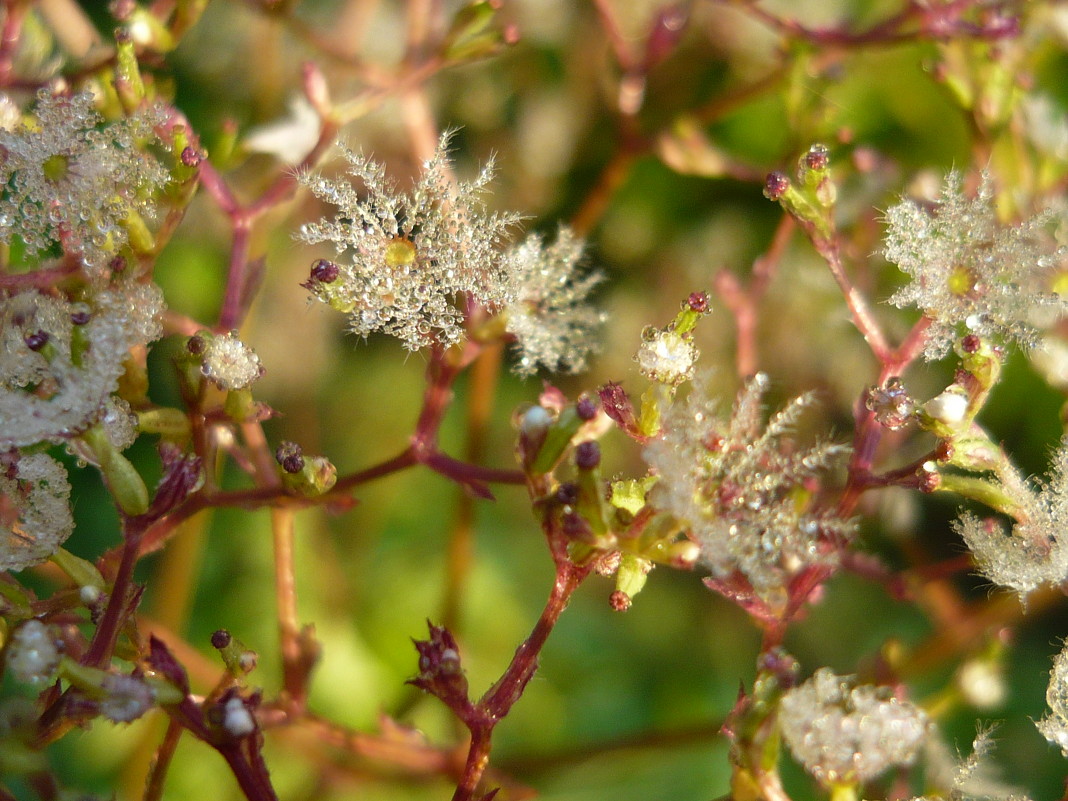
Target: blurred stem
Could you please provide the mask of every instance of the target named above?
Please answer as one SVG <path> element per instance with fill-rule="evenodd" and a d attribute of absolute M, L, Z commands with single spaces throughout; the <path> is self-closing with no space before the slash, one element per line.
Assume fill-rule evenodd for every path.
<path fill-rule="evenodd" d="M 855 324 L 878 360 L 883 364 L 893 361 L 894 354 L 887 341 L 866 300 L 847 275 L 843 264 L 837 235 L 833 234 L 829 237 L 820 236 L 814 225 L 804 220 L 798 219 L 813 245 L 825 261 L 842 292 Z"/>
<path fill-rule="evenodd" d="M 441 624 L 452 632 L 457 630 L 462 596 L 471 570 L 473 543 L 474 499 L 469 493 L 463 493 L 460 497 L 455 521 L 450 535 L 446 557 L 446 581 Z M 465 459 L 472 464 L 480 463 L 484 455 L 487 430 L 493 406 L 504 345 L 498 344 L 483 350 L 472 366 L 467 407 L 467 438 Z"/>
<path fill-rule="evenodd" d="M 756 336 L 760 302 L 777 270 L 795 227 L 793 219 L 789 214 L 783 214 L 777 227 L 771 245 L 763 255 L 754 261 L 751 277 L 744 288 L 732 272 L 726 269 L 720 270 L 713 279 L 715 290 L 734 318 L 736 329 L 736 369 L 739 376 L 744 378 L 756 374 L 759 363 Z"/>
<path fill-rule="evenodd" d="M 232 214 L 231 223 L 233 232 L 228 272 L 223 302 L 216 330 L 220 332 L 228 332 L 237 328 L 245 312 L 246 291 L 249 263 L 251 231 L 251 219 L 244 213 Z"/>
<path fill-rule="evenodd" d="M 301 708 L 306 694 L 306 672 L 303 663 L 296 595 L 294 550 L 293 543 L 295 511 L 291 509 L 277 508 L 271 510 L 271 520 L 274 554 L 276 600 L 283 674 L 283 688 L 294 704 Z"/>
<path fill-rule="evenodd" d="M 165 734 L 156 751 L 148 776 L 142 801 L 160 801 L 163 797 L 165 778 L 184 728 L 175 719 L 169 719 Z"/>
<path fill-rule="evenodd" d="M 587 236 L 603 216 L 615 194 L 627 179 L 638 155 L 635 150 L 618 149 L 603 169 L 579 209 L 570 220 L 570 227 L 580 236 Z"/>

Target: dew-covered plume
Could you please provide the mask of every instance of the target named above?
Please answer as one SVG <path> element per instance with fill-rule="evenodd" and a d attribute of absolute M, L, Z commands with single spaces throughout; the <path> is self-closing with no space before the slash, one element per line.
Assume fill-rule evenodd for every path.
<path fill-rule="evenodd" d="M 116 389 L 130 348 L 151 342 L 161 335 L 159 318 L 164 306 L 161 290 L 153 284 L 126 283 L 87 294 L 85 300 L 74 302 L 62 296 L 30 289 L 0 300 L 0 448 L 21 447 L 44 442 L 56 442 L 74 437 L 105 414 L 107 397 Z"/>
<path fill-rule="evenodd" d="M 1003 472 L 1002 490 L 1017 504 L 1016 519 L 1009 531 L 995 519 L 982 519 L 967 511 L 953 525 L 969 548 L 983 576 L 998 585 L 1008 587 L 1017 592 L 1022 600 L 1039 586 L 1060 584 L 1068 578 L 1068 443 L 1063 440 L 1056 452 L 1048 481 L 1039 481 L 1032 488 L 1021 476 Z"/>
<path fill-rule="evenodd" d="M 302 175 L 300 180 L 315 196 L 337 208 L 333 218 L 303 225 L 297 237 L 309 243 L 331 242 L 339 258 L 328 276 L 316 271 L 305 285 L 315 297 L 350 315 L 351 330 L 362 337 L 378 331 L 397 337 L 411 351 L 436 343 L 449 346 L 463 339 L 464 302 L 467 297 L 486 307 L 499 308 L 514 300 L 514 290 L 500 249 L 519 216 L 509 213 L 490 213 L 485 198 L 493 173 L 492 163 L 486 165 L 472 182 L 453 182 L 447 148 L 449 137 L 445 134 L 410 192 L 402 192 L 380 164 L 339 144 L 355 184 L 314 174 Z"/>
<path fill-rule="evenodd" d="M 586 370 L 588 355 L 597 350 L 596 332 L 605 319 L 604 313 L 587 304 L 591 290 L 604 279 L 599 272 L 577 275 L 584 243 L 569 229 L 561 226 L 553 243 L 545 243 L 539 235 L 532 235 L 508 252 L 507 270 L 515 284 L 514 299 L 506 310 L 507 330 L 516 337 L 517 362 L 514 370 L 521 376 L 531 376 L 539 366 L 553 372 L 577 373 Z"/>
<path fill-rule="evenodd" d="M 779 719 L 784 740 L 795 758 L 814 776 L 827 786 L 869 781 L 893 766 L 910 766 L 927 736 L 929 723 L 924 712 L 909 702 L 897 699 L 890 688 L 856 684 L 854 678 L 838 676 L 828 668 L 821 668 L 807 681 L 783 694 L 779 709 Z"/>
<path fill-rule="evenodd" d="M 896 307 L 917 307 L 931 320 L 925 352 L 927 359 L 942 358 L 956 339 L 967 334 L 1032 346 L 1037 335 L 1028 318 L 1036 307 L 1053 305 L 1063 307 L 1062 301 L 1049 290 L 1048 279 L 1065 255 L 1064 250 L 1046 246 L 1044 231 L 1050 221 L 1050 214 L 1037 215 L 1014 226 L 1004 225 L 997 218 L 991 177 L 984 172 L 975 197 L 964 195 L 960 173 L 950 173 L 936 207 L 930 212 L 912 200 L 903 201 L 888 210 L 885 256 L 912 279 L 889 299 Z"/>
<path fill-rule="evenodd" d="M 264 371 L 259 358 L 254 350 L 237 337 L 236 333 L 231 333 L 210 338 L 203 353 L 201 367 L 203 374 L 217 385 L 220 389 L 229 390 L 245 389 L 260 378 Z"/>
<path fill-rule="evenodd" d="M 809 508 L 803 499 L 807 481 L 819 479 L 848 452 L 843 446 L 821 442 L 808 448 L 791 448 L 786 440 L 801 415 L 814 401 L 806 394 L 791 401 L 765 423 L 762 400 L 770 381 L 761 373 L 749 380 L 738 396 L 733 411 L 724 415 L 711 395 L 712 378 L 699 373 L 688 399 L 673 406 L 663 421 L 663 435 L 646 447 L 645 459 L 660 477 L 650 496 L 658 507 L 670 512 L 687 526 L 691 537 L 701 546 L 701 560 L 717 578 L 724 579 L 740 571 L 760 598 L 774 608 L 786 602 L 786 585 L 792 577 L 810 565 L 834 565 L 839 545 L 853 534 L 853 522 Z"/>
<path fill-rule="evenodd" d="M 1059 747 L 1064 755 L 1068 758 L 1068 646 L 1065 646 L 1055 658 L 1046 695 L 1046 699 L 1049 711 L 1036 725 L 1041 734 L 1051 743 Z"/>
<path fill-rule="evenodd" d="M 74 524 L 69 504 L 70 487 L 65 470 L 55 459 L 45 453 L 23 454 L 9 452 L 0 458 L 0 520 L 3 524 L 0 546 L 0 571 L 18 571 L 44 561 L 62 545 L 73 531 Z"/>
<path fill-rule="evenodd" d="M 0 131 L 0 241 L 7 243 L 17 236 L 31 256 L 59 244 L 64 252 L 79 256 L 89 268 L 101 268 L 129 239 L 129 229 L 154 216 L 156 192 L 168 181 L 168 172 L 145 147 L 145 143 L 157 141 L 152 127 L 161 121 L 157 112 L 150 108 L 123 119 L 106 123 L 94 109 L 92 94 L 82 93 L 67 97 L 41 90 L 31 114 L 20 124 Z"/>

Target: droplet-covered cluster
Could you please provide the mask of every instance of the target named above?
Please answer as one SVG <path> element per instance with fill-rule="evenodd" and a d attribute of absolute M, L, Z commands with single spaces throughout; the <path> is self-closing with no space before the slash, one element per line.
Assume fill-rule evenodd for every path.
<path fill-rule="evenodd" d="M 503 307 L 513 300 L 512 284 L 499 248 L 519 218 L 511 213 L 490 213 L 483 198 L 494 171 L 489 163 L 472 182 L 452 182 L 447 151 L 448 135 L 442 137 L 434 156 L 425 163 L 418 182 L 409 193 L 400 192 L 380 164 L 340 145 L 350 175 L 365 189 L 362 195 L 354 185 L 313 174 L 302 176 L 300 181 L 318 198 L 338 208 L 333 218 L 302 226 L 298 237 L 308 243 L 332 242 L 338 254 L 349 256 L 326 275 L 313 273 L 306 285 L 315 297 L 349 314 L 352 331 L 363 336 L 379 331 L 397 337 L 412 351 L 436 342 L 448 346 L 463 338 L 464 295 L 487 307 Z"/>
<path fill-rule="evenodd" d="M 862 783 L 874 778 L 891 767 L 910 765 L 928 734 L 928 721 L 924 712 L 912 704 L 895 698 L 889 688 L 866 685 L 856 686 L 852 677 L 841 677 L 824 667 L 801 685 L 786 692 L 781 699 L 779 717 L 783 737 L 795 758 L 814 776 L 826 785 Z"/>
<path fill-rule="evenodd" d="M 700 354 L 692 336 L 683 336 L 676 332 L 672 326 L 662 329 L 650 326 L 643 333 L 643 340 L 635 356 L 640 372 L 649 379 L 671 386 L 676 386 L 693 378 L 696 362 Z"/>
<path fill-rule="evenodd" d="M 575 373 L 586 370 L 588 354 L 596 349 L 595 332 L 605 319 L 604 313 L 586 304 L 590 291 L 604 279 L 598 271 L 576 278 L 577 267 L 582 255 L 583 243 L 568 228 L 560 227 L 555 243 L 545 244 L 540 236 L 532 235 L 510 250 L 506 258 L 508 274 L 515 283 L 514 298 L 506 310 L 507 330 L 516 337 L 516 346 L 519 356 L 515 369 L 518 375 L 530 376 L 541 366 L 551 371 Z"/>
<path fill-rule="evenodd" d="M 221 389 L 228 390 L 237 390 L 247 388 L 262 375 L 264 371 L 259 358 L 253 349 L 240 340 L 234 332 L 225 335 L 213 337 L 207 342 L 202 357 L 202 373 Z"/>
<path fill-rule="evenodd" d="M 912 279 L 889 299 L 896 307 L 918 306 L 931 321 L 925 352 L 927 359 L 942 358 L 958 336 L 971 334 L 1002 341 L 1011 340 L 1025 346 L 1033 346 L 1037 334 L 1027 319 L 1037 306 L 1062 304 L 1049 290 L 1048 279 L 1065 255 L 1064 251 L 1043 247 L 1043 228 L 1049 223 L 1049 215 L 1040 215 L 1014 226 L 1003 226 L 997 218 L 991 181 L 985 173 L 974 199 L 963 194 L 960 174 L 951 172 L 933 213 L 908 199 L 888 210 L 885 256 Z"/>
<path fill-rule="evenodd" d="M 1055 455 L 1049 479 L 1032 488 L 1021 476 L 1002 470 L 1001 489 L 1015 502 L 1017 518 L 1009 532 L 994 519 L 981 519 L 971 513 L 965 512 L 954 526 L 969 548 L 982 574 L 996 584 L 1011 588 L 1019 594 L 1022 601 L 1032 591 L 1043 585 L 1057 585 L 1068 579 L 1068 506 L 1068 442 L 1062 442 Z"/>
<path fill-rule="evenodd" d="M 10 452 L 0 457 L 0 519 L 2 535 L 0 542 L 0 571 L 18 571 L 43 561 L 58 549 L 72 533 L 74 525 L 69 503 L 70 487 L 65 470 L 55 459 L 45 453 L 25 454 Z"/>
<path fill-rule="evenodd" d="M 663 420 L 663 436 L 646 447 L 645 458 L 660 477 L 650 496 L 657 507 L 672 513 L 687 525 L 691 537 L 701 546 L 701 561 L 721 580 L 740 572 L 760 598 L 772 608 L 781 608 L 787 599 L 786 586 L 790 579 L 808 566 L 834 564 L 839 545 L 853 533 L 853 523 L 809 508 L 807 483 L 817 479 L 846 453 L 844 446 L 822 443 L 806 449 L 792 449 L 784 439 L 813 399 L 807 395 L 794 399 L 764 424 L 761 400 L 769 384 L 766 374 L 756 374 L 741 391 L 732 414 L 724 420 L 710 394 L 710 377 L 699 375 L 687 400 L 672 407 Z"/>
<path fill-rule="evenodd" d="M 126 283 L 86 295 L 84 300 L 74 302 L 60 295 L 28 290 L 0 300 L 0 448 L 23 447 L 43 442 L 70 439 L 95 422 L 105 413 L 108 396 L 116 389 L 130 348 L 156 340 L 162 334 L 159 318 L 164 306 L 161 290 L 153 284 Z"/>
<path fill-rule="evenodd" d="M 18 681 L 35 685 L 45 684 L 53 678 L 61 657 L 53 629 L 38 619 L 29 619 L 16 628 L 5 650 L 6 667 Z"/>
<path fill-rule="evenodd" d="M 1050 712 L 1036 724 L 1038 730 L 1050 743 L 1059 747 L 1064 755 L 1068 758 L 1068 645 L 1055 658 L 1046 695 L 1046 699 Z"/>
<path fill-rule="evenodd" d="M 85 93 L 68 97 L 41 90 L 31 115 L 20 125 L 0 131 L 0 241 L 10 242 L 14 236 L 23 241 L 30 256 L 59 244 L 64 252 L 79 256 L 88 267 L 100 267 L 129 240 L 128 229 L 142 223 L 132 217 L 152 218 L 157 190 L 168 181 L 168 173 L 144 145 L 157 141 L 152 127 L 160 122 L 158 112 L 149 109 L 106 125 L 94 109 L 92 95 Z"/>

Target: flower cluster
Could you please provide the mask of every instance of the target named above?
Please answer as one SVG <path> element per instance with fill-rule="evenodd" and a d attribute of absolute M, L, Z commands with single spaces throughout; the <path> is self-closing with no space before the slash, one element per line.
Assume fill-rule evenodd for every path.
<path fill-rule="evenodd" d="M 1041 734 L 1052 744 L 1057 745 L 1068 758 L 1068 645 L 1055 658 L 1046 695 L 1046 700 L 1051 712 L 1036 724 Z"/>
<path fill-rule="evenodd" d="M 47 559 L 72 533 L 74 525 L 69 503 L 70 485 L 63 467 L 49 455 L 41 453 L 16 455 L 12 452 L 0 458 L 0 520 L 3 524 L 3 537 L 0 541 L 0 571 L 18 571 Z"/>
<path fill-rule="evenodd" d="M 100 267 L 129 241 L 129 231 L 143 226 L 143 219 L 154 216 L 154 195 L 168 180 L 168 172 L 145 148 L 145 143 L 156 139 L 152 128 L 160 122 L 158 113 L 150 109 L 106 125 L 94 109 L 92 95 L 85 93 L 68 97 L 41 90 L 31 117 L 20 125 L 0 132 L 0 241 L 10 242 L 14 236 L 23 241 L 30 256 L 59 243 L 65 252 L 78 255 L 88 267 Z"/>
<path fill-rule="evenodd" d="M 30 619 L 18 626 L 14 631 L 5 649 L 5 657 L 6 667 L 18 681 L 29 684 L 44 685 L 52 679 L 60 662 L 61 654 L 52 628 L 38 619 Z"/>
<path fill-rule="evenodd" d="M 584 245 L 569 229 L 561 227 L 552 245 L 535 234 L 511 248 L 504 247 L 520 216 L 512 213 L 490 213 L 483 198 L 494 171 L 489 163 L 472 182 L 452 182 L 445 135 L 410 193 L 400 192 L 382 165 L 341 146 L 351 176 L 363 187 L 363 195 L 350 183 L 332 181 L 320 175 L 302 175 L 301 181 L 314 195 L 338 208 L 333 219 L 303 225 L 298 237 L 308 243 L 332 242 L 337 254 L 350 257 L 336 262 L 318 259 L 305 286 L 318 299 L 350 315 L 351 330 L 363 337 L 378 331 L 397 337 L 411 351 L 435 344 L 448 346 L 463 340 L 465 323 L 473 305 L 501 314 L 507 332 L 515 337 L 518 360 L 515 371 L 529 377 L 540 367 L 571 372 L 583 371 L 594 345 L 592 335 L 605 316 L 584 303 L 602 276 L 595 272 L 580 277 L 576 273 Z"/>
<path fill-rule="evenodd" d="M 228 390 L 245 389 L 261 377 L 264 371 L 259 358 L 254 350 L 237 337 L 235 331 L 225 335 L 211 337 L 206 344 L 202 357 L 201 369 L 204 375 L 221 389 Z"/>
<path fill-rule="evenodd" d="M 604 313 L 584 303 L 592 290 L 604 277 L 596 271 L 577 279 L 576 267 L 582 255 L 583 243 L 567 227 L 560 227 L 555 243 L 545 245 L 540 236 L 532 235 L 509 251 L 506 258 L 507 272 L 515 283 L 515 297 L 506 310 L 508 332 L 514 335 L 519 356 L 515 369 L 519 375 L 530 376 L 541 366 L 549 370 L 577 373 L 586 370 L 588 354 L 595 349 L 594 333 L 605 319 Z"/>
<path fill-rule="evenodd" d="M 117 386 L 130 348 L 156 340 L 161 334 L 159 319 L 164 304 L 161 291 L 153 284 L 125 283 L 92 293 L 76 303 L 61 296 L 28 290 L 0 300 L 0 448 L 20 447 L 71 438 L 99 420 L 107 409 L 106 401 Z"/>
<path fill-rule="evenodd" d="M 445 135 L 433 157 L 425 163 L 421 177 L 410 193 L 402 193 L 386 175 L 384 166 L 340 145 L 350 175 L 361 183 L 367 194 L 363 198 L 353 185 L 316 175 L 302 175 L 301 182 L 318 198 L 338 208 L 333 219 L 303 225 L 298 237 L 308 243 L 332 242 L 338 254 L 351 255 L 326 276 L 313 273 L 306 285 L 315 297 L 349 314 L 352 331 L 364 337 L 378 330 L 397 337 L 412 351 L 436 342 L 448 346 L 462 339 L 465 314 L 459 304 L 465 294 L 487 307 L 505 306 L 511 299 L 509 277 L 498 251 L 510 228 L 518 222 L 518 215 L 489 213 L 483 196 L 493 175 L 492 163 L 484 167 L 474 182 L 452 182 Z"/>
<path fill-rule="evenodd" d="M 912 704 L 895 698 L 889 688 L 866 685 L 856 686 L 853 677 L 840 677 L 827 668 L 821 668 L 807 681 L 783 694 L 779 710 L 779 720 L 783 736 L 792 754 L 810 773 L 826 785 L 864 783 L 893 766 L 911 764 L 928 734 L 928 721 L 924 712 Z"/>
<path fill-rule="evenodd" d="M 660 477 L 652 492 L 653 503 L 682 520 L 701 549 L 701 558 L 716 578 L 725 579 L 738 572 L 743 575 L 763 602 L 778 608 L 786 601 L 786 585 L 792 577 L 810 565 L 835 563 L 839 544 L 852 534 L 853 523 L 806 507 L 806 485 L 838 461 L 847 450 L 842 446 L 822 443 L 806 449 L 792 450 L 783 439 L 813 400 L 807 395 L 794 399 L 763 425 L 762 398 L 768 387 L 768 376 L 759 373 L 742 388 L 732 414 L 724 420 L 709 393 L 710 377 L 700 375 L 686 402 L 674 405 L 663 419 L 663 436 L 646 447 L 645 458 Z"/>
<path fill-rule="evenodd" d="M 1001 488 L 1017 507 L 1015 523 L 1009 533 L 994 519 L 981 519 L 970 513 L 964 513 L 954 526 L 971 551 L 983 575 L 994 583 L 1014 589 L 1023 600 L 1030 592 L 1045 584 L 1059 584 L 1068 578 L 1068 541 L 1064 533 L 1068 524 L 1068 442 L 1064 442 L 1056 452 L 1049 480 L 1038 484 L 1037 488 L 1030 487 L 1020 476 L 1002 470 Z"/>
<path fill-rule="evenodd" d="M 970 334 L 1033 346 L 1037 336 L 1027 317 L 1035 308 L 1044 305 L 1063 305 L 1044 283 L 1064 255 L 1063 248 L 1052 253 L 1042 246 L 1042 229 L 1048 222 L 1048 215 L 1040 215 L 1011 227 L 1002 225 L 997 218 L 991 179 L 984 173 L 975 198 L 964 196 L 959 173 L 949 174 L 939 202 L 933 214 L 912 201 L 904 201 L 888 210 L 885 256 L 913 279 L 889 299 L 897 307 L 916 306 L 931 320 L 925 354 L 928 359 L 942 358 L 959 335 Z"/>

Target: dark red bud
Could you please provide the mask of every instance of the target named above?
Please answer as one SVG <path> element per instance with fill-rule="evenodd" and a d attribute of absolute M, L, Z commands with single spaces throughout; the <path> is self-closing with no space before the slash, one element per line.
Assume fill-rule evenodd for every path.
<path fill-rule="evenodd" d="M 766 178 L 763 193 L 766 198 L 772 201 L 778 201 L 785 193 L 790 185 L 789 179 L 784 173 L 776 171 L 768 174 Z"/>
<path fill-rule="evenodd" d="M 918 489 L 922 492 L 927 493 L 931 493 L 937 490 L 941 483 L 941 476 L 936 472 L 921 469 L 918 475 Z"/>
<path fill-rule="evenodd" d="M 319 283 L 332 283 L 338 278 L 339 272 L 338 266 L 334 263 L 325 259 L 319 259 L 313 265 L 311 271 L 311 279 Z"/>
<path fill-rule="evenodd" d="M 981 340 L 977 335 L 969 334 L 964 337 L 961 342 L 961 348 L 965 353 L 972 354 L 977 352 L 981 346 Z"/>
<path fill-rule="evenodd" d="M 595 468 L 600 464 L 601 458 L 601 451 L 598 443 L 594 441 L 584 441 L 577 446 L 575 459 L 577 467 L 582 470 L 591 470 Z"/>
<path fill-rule="evenodd" d="M 576 413 L 581 420 L 586 421 L 592 420 L 596 417 L 598 409 L 597 403 L 587 395 L 583 395 L 576 403 Z"/>
<path fill-rule="evenodd" d="M 569 538 L 574 540 L 587 541 L 592 538 L 592 530 L 588 522 L 579 514 L 573 512 L 563 515 L 562 524 L 563 533 Z"/>
<path fill-rule="evenodd" d="M 577 503 L 579 494 L 579 489 L 577 484 L 573 482 L 564 482 L 558 488 L 555 494 L 556 501 L 562 505 L 568 506 L 572 506 Z"/>
<path fill-rule="evenodd" d="M 299 473 L 304 467 L 305 463 L 300 445 L 293 442 L 285 441 L 280 444 L 275 452 L 275 459 L 285 472 L 292 474 Z"/>
<path fill-rule="evenodd" d="M 189 338 L 186 343 L 186 349 L 191 355 L 198 356 L 204 353 L 206 346 L 204 339 L 198 335 L 194 335 Z"/>
<path fill-rule="evenodd" d="M 40 351 L 48 342 L 50 338 L 48 332 L 41 330 L 25 335 L 24 341 L 25 345 L 32 351 Z"/>
<path fill-rule="evenodd" d="M 227 647 L 231 642 L 232 638 L 231 633 L 224 629 L 218 629 L 211 636 L 211 643 L 214 648 L 220 650 Z"/>
<path fill-rule="evenodd" d="M 626 593 L 617 589 L 610 596 L 609 601 L 611 608 L 615 611 L 626 611 L 632 606 L 632 598 Z"/>
<path fill-rule="evenodd" d="M 804 157 L 804 163 L 807 168 L 811 170 L 823 170 L 827 168 L 829 164 L 829 151 L 827 147 L 821 144 L 813 144 Z"/>
<path fill-rule="evenodd" d="M 709 307 L 709 303 L 707 294 L 703 292 L 695 292 L 690 294 L 687 300 L 687 304 L 692 311 L 699 313 L 704 313 L 708 311 Z"/>
<path fill-rule="evenodd" d="M 187 146 L 182 151 L 180 155 L 181 163 L 185 166 L 190 168 L 197 167 L 203 161 L 204 155 L 200 150 L 191 146 Z"/>

